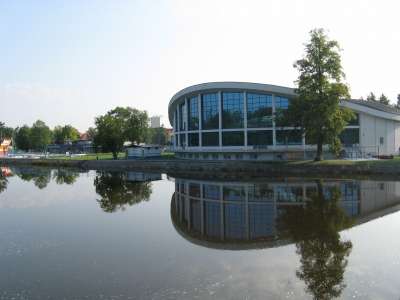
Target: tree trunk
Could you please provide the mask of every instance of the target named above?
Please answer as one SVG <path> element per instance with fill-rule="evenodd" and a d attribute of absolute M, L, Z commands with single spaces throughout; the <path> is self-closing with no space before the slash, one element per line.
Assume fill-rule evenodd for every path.
<path fill-rule="evenodd" d="M 323 147 L 322 147 L 323 145 L 322 140 L 319 140 L 317 144 L 317 151 L 316 156 L 314 160 L 315 161 L 319 161 L 323 160 Z"/>
<path fill-rule="evenodd" d="M 113 156 L 113 159 L 116 160 L 118 159 L 118 152 L 112 152 Z"/>

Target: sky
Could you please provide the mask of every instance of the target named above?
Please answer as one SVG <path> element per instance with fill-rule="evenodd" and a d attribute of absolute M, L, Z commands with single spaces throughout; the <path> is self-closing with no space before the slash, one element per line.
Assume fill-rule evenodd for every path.
<path fill-rule="evenodd" d="M 150 115 L 161 115 L 163 124 L 168 127 L 168 102 L 175 93 L 189 85 L 214 81 L 240 81 L 265 83 L 293 87 L 298 74 L 292 64 L 304 54 L 304 46 L 313 28 L 325 28 L 330 38 L 338 41 L 342 49 L 342 63 L 352 98 L 366 97 L 371 91 L 378 95 L 384 92 L 394 104 L 400 91 L 400 32 L 400 1 L 337 0 L 333 1 L 309 0 L 241 0 L 132 0 L 98 1 L 82 0 L 31 0 L 18 1 L 0 0 L 0 120 L 11 126 L 31 125 L 37 119 L 43 120 L 51 127 L 70 123 L 82 132 L 94 124 L 94 118 L 117 106 L 128 106 L 147 111 Z"/>

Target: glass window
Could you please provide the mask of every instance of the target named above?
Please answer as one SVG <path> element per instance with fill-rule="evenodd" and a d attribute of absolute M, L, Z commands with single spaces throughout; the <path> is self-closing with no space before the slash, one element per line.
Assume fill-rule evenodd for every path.
<path fill-rule="evenodd" d="M 197 133 L 189 133 L 188 136 L 188 143 L 189 141 L 188 145 L 193 147 L 198 146 L 199 146 L 199 134 Z"/>
<path fill-rule="evenodd" d="M 203 197 L 204 199 L 208 199 L 219 200 L 220 198 L 220 189 L 218 185 L 203 184 Z"/>
<path fill-rule="evenodd" d="M 255 94 L 249 93 L 247 96 L 247 128 L 272 127 L 272 95 Z"/>
<path fill-rule="evenodd" d="M 279 111 L 288 109 L 289 103 L 289 99 L 284 97 L 279 96 L 275 96 L 275 109 L 279 114 Z M 288 125 L 280 122 L 276 122 L 276 126 L 280 126 L 280 127 Z"/>
<path fill-rule="evenodd" d="M 210 94 L 203 94 L 202 97 L 202 129 L 218 129 L 219 127 L 219 116 L 218 99 L 218 95 L 217 93 L 214 93 Z"/>
<path fill-rule="evenodd" d="M 224 186 L 223 189 L 223 199 L 226 201 L 244 201 L 245 199 L 245 188 L 242 186 Z"/>
<path fill-rule="evenodd" d="M 268 130 L 266 131 L 248 131 L 248 145 L 272 145 L 273 143 L 273 134 L 272 130 Z"/>
<path fill-rule="evenodd" d="M 178 106 L 175 111 L 175 124 L 174 128 L 176 132 L 179 132 L 179 124 L 178 126 L 179 122 L 179 119 Z"/>
<path fill-rule="evenodd" d="M 340 135 L 340 139 L 342 144 L 345 145 L 350 145 L 359 144 L 359 128 L 345 128 Z"/>
<path fill-rule="evenodd" d="M 222 93 L 222 128 L 243 128 L 244 112 L 243 93 L 233 92 L 228 93 Z"/>
<path fill-rule="evenodd" d="M 302 134 L 300 130 L 277 130 L 276 133 L 276 144 L 279 145 L 301 145 L 302 143 Z"/>
<path fill-rule="evenodd" d="M 199 128 L 199 121 L 198 102 L 198 97 L 196 96 L 189 98 L 188 113 L 188 117 L 189 115 L 188 122 L 188 129 L 191 130 L 195 130 Z"/>
<path fill-rule="evenodd" d="M 355 117 L 351 120 L 348 123 L 349 126 L 358 126 L 359 124 L 359 115 L 358 113 L 354 113 Z"/>
<path fill-rule="evenodd" d="M 198 197 L 200 197 L 200 184 L 196 183 L 189 183 L 189 196 Z"/>
<path fill-rule="evenodd" d="M 181 103 L 179 106 L 180 114 L 180 129 L 181 131 L 185 130 L 186 126 L 186 114 L 185 103 Z"/>
<path fill-rule="evenodd" d="M 273 201 L 274 197 L 274 193 L 273 188 L 266 184 L 255 184 L 249 187 L 248 200 L 249 201 Z"/>
<path fill-rule="evenodd" d="M 222 145 L 225 146 L 243 146 L 244 144 L 244 132 L 240 131 L 235 131 L 233 132 L 223 132 L 222 135 Z"/>
<path fill-rule="evenodd" d="M 202 146 L 219 146 L 219 133 L 217 132 L 203 132 L 202 135 Z"/>
<path fill-rule="evenodd" d="M 186 146 L 186 135 L 184 134 L 180 134 L 180 146 L 182 147 Z"/>

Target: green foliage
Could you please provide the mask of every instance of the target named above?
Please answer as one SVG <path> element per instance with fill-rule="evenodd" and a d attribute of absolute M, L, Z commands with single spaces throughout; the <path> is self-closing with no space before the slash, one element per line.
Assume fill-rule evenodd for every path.
<path fill-rule="evenodd" d="M 16 145 L 17 148 L 24 151 L 29 151 L 27 150 L 31 149 L 30 139 L 31 133 L 30 135 L 31 129 L 26 125 L 24 125 L 24 126 L 16 128 L 15 133 L 14 141 Z"/>
<path fill-rule="evenodd" d="M 305 56 L 294 64 L 300 74 L 296 82 L 298 87 L 296 91 L 298 96 L 292 100 L 288 110 L 285 112 L 278 112 L 277 117 L 279 122 L 283 122 L 292 126 L 302 129 L 308 143 L 317 145 L 317 152 L 315 160 L 322 160 L 322 147 L 325 143 L 331 145 L 331 149 L 337 152 L 340 147 L 339 135 L 346 125 L 355 115 L 349 110 L 339 106 L 340 100 L 349 97 L 349 93 L 347 85 L 342 82 L 345 76 L 342 69 L 338 43 L 333 40 L 329 40 L 323 29 L 315 29 L 310 32 L 311 38 L 310 42 L 305 46 Z"/>
<path fill-rule="evenodd" d="M 49 144 L 51 143 L 52 139 L 52 133 L 50 129 L 43 121 L 39 120 L 35 122 L 30 130 L 30 145 L 33 150 L 40 151 L 44 151 Z"/>
<path fill-rule="evenodd" d="M 11 139 L 13 136 L 14 129 L 11 127 L 7 127 L 4 122 L 0 122 L 0 140 L 5 139 Z"/>
<path fill-rule="evenodd" d="M 57 144 L 63 144 L 67 142 L 68 141 L 74 141 L 79 139 L 80 135 L 78 130 L 70 125 L 67 125 L 63 126 L 56 126 L 53 131 L 53 135 L 54 143 Z"/>
<path fill-rule="evenodd" d="M 369 92 L 371 93 L 367 96 L 366 100 L 369 101 L 377 101 L 375 94 L 373 92 Z"/>
<path fill-rule="evenodd" d="M 386 105 L 389 105 L 390 102 L 386 95 L 385 95 L 382 93 L 379 99 L 379 102 Z"/>
<path fill-rule="evenodd" d="M 97 200 L 104 212 L 114 212 L 118 210 L 125 210 L 127 206 L 131 206 L 140 202 L 149 200 L 152 191 L 150 182 L 137 182 L 127 181 L 125 175 L 119 172 L 97 172 L 94 184 L 97 194 L 102 198 Z"/>
<path fill-rule="evenodd" d="M 89 127 L 87 131 L 88 139 L 93 141 L 95 136 L 97 132 L 95 128 L 91 127 Z"/>
<path fill-rule="evenodd" d="M 339 204 L 340 192 L 337 188 L 332 189 L 329 194 L 325 192 L 321 181 L 317 181 L 317 191 L 313 194 L 307 202 L 306 206 L 289 206 L 283 211 L 278 220 L 278 231 L 281 238 L 293 240 L 296 244 L 297 252 L 300 256 L 300 261 L 301 265 L 299 269 L 296 273 L 297 277 L 304 281 L 307 287 L 307 291 L 312 294 L 314 299 L 332 299 L 340 296 L 345 286 L 343 282 L 345 269 L 348 262 L 347 258 L 350 254 L 353 244 L 349 241 L 341 241 L 339 231 L 351 227 L 353 223 L 353 219 L 349 218 Z M 329 198 L 325 195 L 330 194 Z"/>
<path fill-rule="evenodd" d="M 145 140 L 148 124 L 147 112 L 137 110 L 129 107 L 126 108 L 118 107 L 108 112 L 105 116 L 100 116 L 95 119 L 96 131 L 95 129 L 94 143 L 96 147 L 101 147 L 103 152 L 107 152 L 109 151 L 113 153 L 114 159 L 117 159 L 118 152 L 122 151 L 124 142 L 129 141 L 133 143 L 139 143 Z"/>
<path fill-rule="evenodd" d="M 149 128 L 147 134 L 146 139 L 146 143 L 151 144 L 162 145 L 166 145 L 167 143 L 167 134 L 165 128 L 161 127 L 159 128 Z"/>

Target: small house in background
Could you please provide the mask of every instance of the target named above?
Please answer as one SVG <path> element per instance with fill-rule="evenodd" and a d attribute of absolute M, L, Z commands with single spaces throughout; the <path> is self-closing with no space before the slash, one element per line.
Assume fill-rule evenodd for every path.
<path fill-rule="evenodd" d="M 3 156 L 7 154 L 11 149 L 11 139 L 0 139 L 0 156 Z"/>
<path fill-rule="evenodd" d="M 160 157 L 161 155 L 162 150 L 162 146 L 158 145 L 132 145 L 128 147 L 126 147 L 126 157 L 129 159 L 145 158 L 154 157 Z"/>

